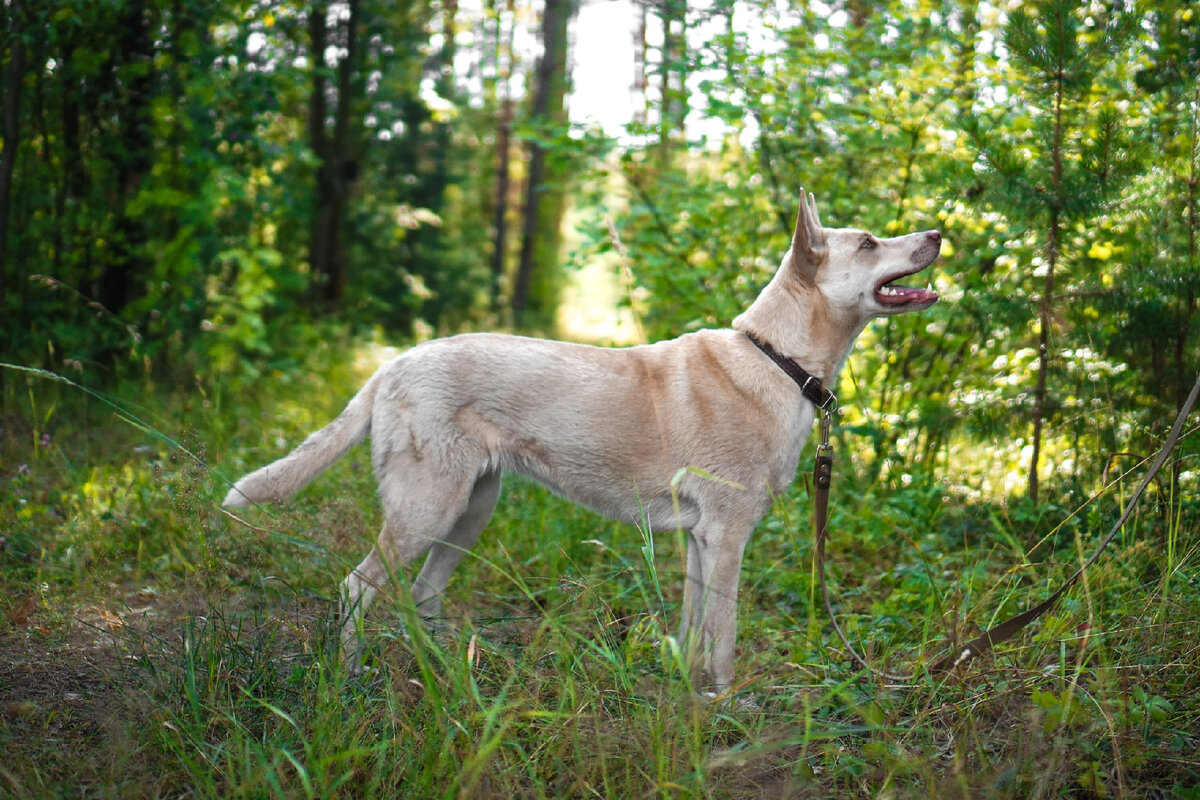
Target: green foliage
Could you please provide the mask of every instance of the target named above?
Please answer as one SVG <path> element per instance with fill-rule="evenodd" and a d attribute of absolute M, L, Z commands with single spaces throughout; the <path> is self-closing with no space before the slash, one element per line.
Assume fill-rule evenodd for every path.
<path fill-rule="evenodd" d="M 0 272 L 0 336 L 6 360 L 59 368 L 64 360 L 142 371 L 146 364 L 165 372 L 211 359 L 252 376 L 280 340 L 267 330 L 306 325 L 313 310 L 310 224 L 322 195 L 312 176 L 323 166 L 307 135 L 315 59 L 306 27 L 311 9 L 288 2 L 193 7 L 132 1 L 104 4 L 46 3 L 4 21 L 38 31 L 23 62 L 12 61 L 12 48 L 0 53 L 0 66 L 25 70 L 15 85 L 30 115 L 4 151 L 16 153 L 10 202 L 3 209 L 11 231 Z M 351 290 L 339 321 L 408 333 L 414 320 L 461 322 L 475 305 L 487 253 L 463 239 L 470 225 L 443 226 L 440 221 L 463 210 L 454 197 L 486 188 L 472 185 L 465 159 L 480 148 L 431 111 L 419 88 L 430 68 L 420 50 L 428 38 L 429 6 L 418 0 L 398 5 L 361 4 L 360 35 L 366 43 L 341 107 L 358 133 L 350 153 L 334 153 L 356 189 L 342 234 Z"/>

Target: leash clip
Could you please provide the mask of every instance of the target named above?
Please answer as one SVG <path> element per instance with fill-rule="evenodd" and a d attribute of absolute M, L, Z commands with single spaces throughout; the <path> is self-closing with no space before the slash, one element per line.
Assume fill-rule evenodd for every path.
<path fill-rule="evenodd" d="M 821 441 L 817 449 L 818 455 L 824 455 L 832 452 L 832 448 L 830 444 L 830 434 L 833 414 L 832 410 L 822 410 L 820 425 Z"/>
<path fill-rule="evenodd" d="M 814 468 L 814 482 L 819 492 L 818 497 L 823 498 L 823 502 L 827 502 L 829 488 L 832 480 L 833 452 L 830 442 L 830 431 L 832 419 L 832 413 L 824 411 L 820 421 L 821 441 L 816 450 Z"/>

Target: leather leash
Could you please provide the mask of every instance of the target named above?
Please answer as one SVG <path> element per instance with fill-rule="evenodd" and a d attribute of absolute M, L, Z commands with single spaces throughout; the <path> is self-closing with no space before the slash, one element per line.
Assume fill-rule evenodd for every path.
<path fill-rule="evenodd" d="M 1083 564 L 1047 598 L 1036 605 L 992 627 L 957 650 L 941 658 L 929 668 L 932 673 L 946 674 L 990 650 L 997 644 L 1010 638 L 1049 609 L 1083 574 L 1099 557 L 1103 551 L 1125 524 L 1148 486 L 1153 481 L 1180 439 L 1185 422 L 1200 395 L 1200 375 L 1177 416 L 1170 432 L 1148 471 L 1127 504 L 1120 518 Z M 825 544 L 827 537 L 827 516 L 829 493 L 832 476 L 832 448 L 829 444 L 830 412 L 826 411 L 821 420 L 821 443 L 818 447 L 814 467 L 814 508 L 815 546 L 820 592 L 834 629 L 852 660 L 865 670 L 891 681 L 908 681 L 912 676 L 896 675 L 875 669 L 854 649 L 836 621 L 827 589 L 825 570 Z"/>
<path fill-rule="evenodd" d="M 820 591 L 823 603 L 833 628 L 845 648 L 845 653 L 862 669 L 892 682 L 906 682 L 912 679 L 912 675 L 900 675 L 881 671 L 873 667 L 858 653 L 841 628 L 834 613 L 827 586 L 825 563 L 825 547 L 828 536 L 827 528 L 829 495 L 832 479 L 833 449 L 829 441 L 832 418 L 832 411 L 823 411 L 820 423 L 821 441 L 816 450 L 813 476 L 814 490 L 815 555 Z"/>
<path fill-rule="evenodd" d="M 942 658 L 931 667 L 932 672 L 948 672 L 991 649 L 994 645 L 1007 640 L 1051 607 L 1082 575 L 1099 557 L 1103 551 L 1125 524 L 1148 486 L 1154 480 L 1181 437 L 1185 422 L 1200 395 L 1200 375 L 1178 414 L 1167 438 L 1120 517 L 1089 557 L 1059 588 L 1039 604 L 992 627 L 963 646 L 957 654 L 952 653 Z"/>

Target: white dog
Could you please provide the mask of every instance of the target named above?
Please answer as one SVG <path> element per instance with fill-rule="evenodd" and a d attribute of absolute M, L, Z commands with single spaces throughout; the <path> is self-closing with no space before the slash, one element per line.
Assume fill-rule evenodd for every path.
<path fill-rule="evenodd" d="M 420 344 L 381 367 L 333 422 L 311 435 L 289 455 L 237 481 L 223 502 L 227 506 L 281 500 L 293 495 L 370 432 L 374 467 L 386 518 L 375 547 L 343 583 L 343 649 L 355 668 L 360 663 L 358 627 L 366 607 L 394 569 L 429 553 L 411 589 L 422 615 L 437 616 L 450 574 L 481 533 L 498 499 L 501 472 L 513 472 L 534 478 L 560 494 L 615 519 L 689 531 L 682 628 L 716 692 L 728 690 L 734 675 L 738 580 L 743 551 L 752 530 L 778 494 L 792 482 L 819 403 L 823 403 L 857 335 L 873 317 L 927 308 L 939 299 L 934 290 L 896 286 L 892 282 L 928 267 L 940 253 L 941 234 L 931 230 L 883 240 L 861 230 L 822 228 L 812 196 L 802 197 L 793 242 L 772 281 L 730 329 L 701 331 L 649 345 L 614 349 L 494 334 L 467 334 Z"/>

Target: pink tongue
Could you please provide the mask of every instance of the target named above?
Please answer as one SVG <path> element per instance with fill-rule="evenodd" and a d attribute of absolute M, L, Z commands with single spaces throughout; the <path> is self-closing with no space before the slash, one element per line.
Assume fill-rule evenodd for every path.
<path fill-rule="evenodd" d="M 913 288 L 889 285 L 876 292 L 877 299 L 884 304 L 901 304 L 915 302 L 922 302 L 939 299 L 936 291 L 920 288 Z"/>

